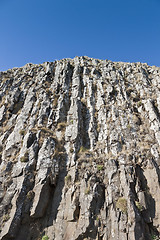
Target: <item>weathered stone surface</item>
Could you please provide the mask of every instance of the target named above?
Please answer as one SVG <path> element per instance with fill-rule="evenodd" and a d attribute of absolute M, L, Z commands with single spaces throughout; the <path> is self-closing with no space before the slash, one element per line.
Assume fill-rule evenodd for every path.
<path fill-rule="evenodd" d="M 114 62 L 83 57 L 76 57 L 72 59 L 65 59 L 51 63 L 47 62 L 40 65 L 28 64 L 21 68 L 16 68 L 0 73 L 0 239 L 5 240 L 15 239 L 40 240 L 46 234 L 50 240 L 77 240 L 88 239 L 111 240 L 144 240 L 159 239 L 160 231 L 160 99 L 160 68 L 140 63 L 130 63 Z"/>

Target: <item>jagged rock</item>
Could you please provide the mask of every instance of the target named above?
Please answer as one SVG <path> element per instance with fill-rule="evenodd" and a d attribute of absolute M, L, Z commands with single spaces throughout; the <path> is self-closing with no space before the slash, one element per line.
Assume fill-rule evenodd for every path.
<path fill-rule="evenodd" d="M 114 62 L 83 57 L 76 57 L 72 59 L 64 59 L 59 61 L 43 63 L 39 65 L 27 64 L 21 68 L 15 68 L 0 73 L 0 239 L 5 240 L 15 239 L 40 240 L 45 234 L 51 240 L 75 240 L 88 239 L 111 240 L 144 240 L 159 239 L 160 231 L 160 159 L 160 97 L 159 93 L 160 83 L 160 68 L 141 63 L 130 63 Z"/>

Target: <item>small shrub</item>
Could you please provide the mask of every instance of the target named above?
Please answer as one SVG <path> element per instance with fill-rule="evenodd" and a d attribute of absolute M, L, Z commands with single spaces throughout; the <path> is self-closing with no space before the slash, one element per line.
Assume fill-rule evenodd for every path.
<path fill-rule="evenodd" d="M 21 129 L 19 132 L 20 135 L 24 136 L 25 134 L 25 130 Z"/>
<path fill-rule="evenodd" d="M 74 151 L 73 147 L 72 149 L 71 147 L 70 152 L 73 153 Z"/>
<path fill-rule="evenodd" d="M 73 120 L 70 120 L 70 123 L 73 124 Z"/>
<path fill-rule="evenodd" d="M 69 174 L 65 177 L 65 181 L 67 185 L 71 182 L 71 175 Z"/>
<path fill-rule="evenodd" d="M 130 124 L 128 124 L 127 127 L 129 130 L 131 128 Z"/>
<path fill-rule="evenodd" d="M 3 222 L 7 222 L 10 218 L 9 214 L 5 214 L 3 217 Z"/>
<path fill-rule="evenodd" d="M 90 188 L 88 186 L 85 190 L 85 195 L 88 195 L 90 192 Z"/>
<path fill-rule="evenodd" d="M 139 101 L 137 104 L 138 108 L 139 107 L 142 105 L 142 101 Z"/>
<path fill-rule="evenodd" d="M 34 194 L 33 190 L 30 190 L 27 194 L 27 198 L 28 200 L 32 200 L 33 196 L 34 198 Z"/>
<path fill-rule="evenodd" d="M 88 149 L 83 146 L 81 146 L 79 152 L 79 153 L 84 152 L 86 152 Z"/>
<path fill-rule="evenodd" d="M 116 205 L 116 207 L 122 211 L 123 213 L 127 213 L 127 201 L 124 197 L 120 197 L 117 202 Z"/>
<path fill-rule="evenodd" d="M 139 211 L 143 211 L 143 206 L 137 201 L 135 201 L 135 204 Z"/>
<path fill-rule="evenodd" d="M 98 171 L 102 171 L 103 169 L 103 165 L 97 165 L 97 169 Z"/>
<path fill-rule="evenodd" d="M 154 240 L 159 240 L 159 237 L 155 235 L 151 235 L 151 239 Z"/>
<path fill-rule="evenodd" d="M 20 161 L 23 162 L 28 162 L 29 159 L 28 152 L 26 152 L 23 157 L 20 158 Z"/>
<path fill-rule="evenodd" d="M 96 221 L 99 221 L 100 220 L 100 216 L 96 216 Z"/>
<path fill-rule="evenodd" d="M 49 237 L 46 235 L 45 234 L 42 238 L 42 240 L 49 240 Z"/>

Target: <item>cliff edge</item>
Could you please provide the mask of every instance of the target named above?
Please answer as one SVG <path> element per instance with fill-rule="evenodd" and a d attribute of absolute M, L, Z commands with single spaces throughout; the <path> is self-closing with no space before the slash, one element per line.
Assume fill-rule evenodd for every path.
<path fill-rule="evenodd" d="M 65 59 L 51 63 L 47 62 L 39 65 L 28 64 L 21 68 L 14 68 L 4 72 L 0 72 L 0 240 L 81 240 L 86 239 L 109 240 L 146 240 L 159 239 L 160 227 L 160 79 L 160 68 L 141 63 L 132 63 L 114 62 L 83 57 L 76 57 L 72 59 Z"/>

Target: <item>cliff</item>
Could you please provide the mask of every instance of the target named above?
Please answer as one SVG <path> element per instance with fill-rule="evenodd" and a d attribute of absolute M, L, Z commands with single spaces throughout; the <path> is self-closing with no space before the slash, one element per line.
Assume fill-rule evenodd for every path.
<path fill-rule="evenodd" d="M 4 72 L 0 72 L 0 239 L 5 240 L 79 240 L 86 239 L 109 240 L 144 240 L 159 239 L 160 227 L 160 129 L 160 68 L 140 63 L 131 63 L 113 62 L 106 60 L 99 60 L 86 57 L 76 57 L 72 59 L 65 59 L 51 63 L 47 62 L 39 65 L 28 64 L 21 68 L 14 68 Z"/>

